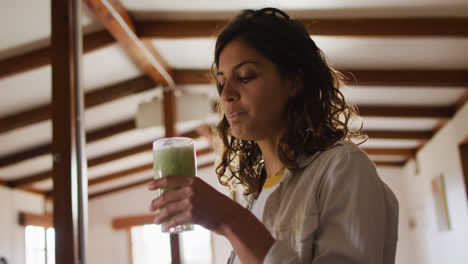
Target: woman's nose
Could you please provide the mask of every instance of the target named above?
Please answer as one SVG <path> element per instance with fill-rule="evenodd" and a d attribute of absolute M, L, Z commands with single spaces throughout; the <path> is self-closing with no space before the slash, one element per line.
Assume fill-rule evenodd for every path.
<path fill-rule="evenodd" d="M 236 88 L 232 83 L 231 81 L 227 80 L 226 80 L 224 84 L 224 86 L 221 93 L 221 100 L 222 98 L 223 102 L 227 102 L 231 103 L 236 102 L 239 98 L 240 97 L 239 93 Z"/>

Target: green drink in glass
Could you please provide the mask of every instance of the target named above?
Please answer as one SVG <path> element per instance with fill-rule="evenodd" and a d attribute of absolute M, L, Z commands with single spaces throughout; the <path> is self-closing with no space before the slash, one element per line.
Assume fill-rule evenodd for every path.
<path fill-rule="evenodd" d="M 158 179 L 167 176 L 173 176 L 192 177 L 196 175 L 196 154 L 193 140 L 189 138 L 179 137 L 173 137 L 171 138 L 165 138 L 157 140 L 153 142 L 153 163 L 154 179 Z M 163 232 L 176 233 L 191 230 L 193 230 L 193 225 L 189 223 L 173 227 L 168 230 L 162 229 Z M 158 196 L 167 191 L 171 191 L 171 188 L 158 189 Z M 163 224 L 167 222 L 166 220 Z"/>

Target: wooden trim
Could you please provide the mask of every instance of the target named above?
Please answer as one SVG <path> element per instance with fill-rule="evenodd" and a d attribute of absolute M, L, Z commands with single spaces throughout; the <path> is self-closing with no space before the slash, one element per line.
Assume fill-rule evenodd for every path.
<path fill-rule="evenodd" d="M 433 137 L 433 132 L 431 131 L 396 131 L 374 130 L 370 130 L 368 131 L 364 131 L 365 135 L 366 133 L 370 139 L 403 139 L 424 140 L 428 140 Z"/>
<path fill-rule="evenodd" d="M 451 37 L 464 37 L 468 36 L 468 19 L 464 18 L 387 18 L 383 19 L 375 18 L 362 18 L 358 19 L 299 19 L 306 27 L 310 35 L 341 36 L 359 36 L 374 37 L 395 36 L 418 37 L 424 36 Z M 158 39 L 175 38 L 197 38 L 201 37 L 206 38 L 215 37 L 220 30 L 227 24 L 228 20 L 210 20 L 176 21 L 150 20 L 135 23 L 139 38 L 154 38 Z"/>
<path fill-rule="evenodd" d="M 107 1 L 95 0 L 86 0 L 84 1 L 90 12 L 94 14 L 96 18 L 100 21 L 121 45 L 121 46 L 140 69 L 156 82 L 166 86 L 175 87 L 174 82 L 170 73 L 170 68 L 163 68 L 166 63 L 159 60 L 146 48 L 136 35 L 134 26 L 129 14 L 118 0 Z"/>
<path fill-rule="evenodd" d="M 153 222 L 155 215 L 149 214 L 145 214 L 147 215 L 138 215 L 121 217 L 113 218 L 112 221 L 112 227 L 114 230 L 127 229 L 128 229 L 134 226 L 138 226 L 142 225 L 153 224 Z"/>
<path fill-rule="evenodd" d="M 53 227 L 53 215 L 51 214 L 39 214 L 24 212 L 19 212 L 18 217 L 18 224 L 22 226 L 34 225 L 35 226 L 41 226 L 45 228 Z"/>
<path fill-rule="evenodd" d="M 448 119 L 454 116 L 455 111 L 454 107 L 433 107 L 411 106 L 366 106 L 362 105 L 358 107 L 359 115 L 367 117 L 389 117 L 412 118 L 446 118 Z"/>
<path fill-rule="evenodd" d="M 6 59 L 0 60 L 0 79 L 9 77 L 13 75 L 36 69 L 45 66 L 50 65 L 51 61 L 50 57 L 51 55 L 51 46 L 46 47 L 30 51 L 26 53 Z M 116 43 L 113 37 L 106 31 L 100 31 L 85 35 L 83 39 L 83 49 L 84 53 L 89 53 L 96 50 L 110 45 Z"/>
<path fill-rule="evenodd" d="M 399 161 L 395 162 L 391 161 L 374 161 L 374 164 L 378 167 L 383 167 L 381 166 L 388 167 L 403 167 L 406 163 L 406 161 Z"/>
<path fill-rule="evenodd" d="M 398 148 L 363 148 L 363 152 L 364 151 L 369 155 L 384 155 L 397 156 L 401 156 L 410 157 L 415 155 L 416 149 Z"/>
<path fill-rule="evenodd" d="M 134 94 L 139 93 L 153 89 L 156 87 L 155 83 L 147 77 L 143 76 L 122 82 L 117 84 L 104 87 L 102 89 L 91 91 L 85 95 L 85 108 L 89 109 L 95 106 L 119 99 Z M 12 130 L 44 121 L 51 118 L 51 104 L 41 106 L 0 118 L 0 133 L 4 133 Z"/>

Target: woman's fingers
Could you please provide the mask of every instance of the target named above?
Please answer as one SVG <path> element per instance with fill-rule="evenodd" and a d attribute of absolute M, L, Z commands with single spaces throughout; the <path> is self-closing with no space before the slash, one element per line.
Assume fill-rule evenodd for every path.
<path fill-rule="evenodd" d="M 189 198 L 193 195 L 193 191 L 192 188 L 188 187 L 184 187 L 184 188 L 168 191 L 163 192 L 160 196 L 152 200 L 151 204 L 150 205 L 150 211 L 154 211 L 158 209 L 159 208 L 163 208 L 167 205 L 173 202 Z"/>
<path fill-rule="evenodd" d="M 175 216 L 165 224 L 163 225 L 162 229 L 164 230 L 168 230 L 171 228 L 179 225 L 188 224 L 194 223 L 194 218 L 192 210 L 187 210 L 182 213 L 178 214 Z"/>
<path fill-rule="evenodd" d="M 147 186 L 149 190 L 155 190 L 161 188 L 176 188 L 186 186 L 191 184 L 194 180 L 194 176 L 168 176 L 157 179 L 156 179 L 150 182 Z"/>
<path fill-rule="evenodd" d="M 159 214 L 155 217 L 153 222 L 156 224 L 159 224 L 169 217 L 176 215 L 175 218 L 181 212 L 188 210 L 186 209 L 190 209 L 189 211 L 191 211 L 190 207 L 191 207 L 189 201 L 185 199 L 175 202 L 174 202 L 163 208 Z"/>

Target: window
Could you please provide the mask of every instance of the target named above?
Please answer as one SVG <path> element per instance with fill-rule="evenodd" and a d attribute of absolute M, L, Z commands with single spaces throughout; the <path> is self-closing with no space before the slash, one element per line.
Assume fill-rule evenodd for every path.
<path fill-rule="evenodd" d="M 53 228 L 46 228 L 39 226 L 28 225 L 25 229 L 25 242 L 26 264 L 55 264 L 55 236 Z"/>
<path fill-rule="evenodd" d="M 161 226 L 150 224 L 152 225 L 135 226 L 131 228 L 131 239 L 133 264 L 150 264 L 157 263 L 166 264 L 171 264 L 171 259 L 170 238 L 168 233 L 161 233 Z M 180 250 L 181 260 L 183 264 L 201 264 L 212 263 L 211 250 L 211 239 L 210 232 L 201 226 L 195 225 L 193 230 L 180 233 Z"/>

